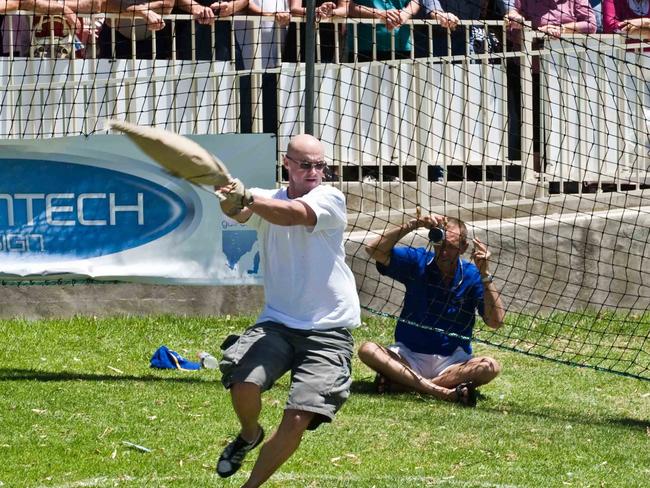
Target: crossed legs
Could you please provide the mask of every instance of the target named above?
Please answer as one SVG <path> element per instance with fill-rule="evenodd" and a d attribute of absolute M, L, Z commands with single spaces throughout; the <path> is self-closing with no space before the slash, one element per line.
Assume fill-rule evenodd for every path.
<path fill-rule="evenodd" d="M 393 384 L 398 385 L 403 391 L 415 391 L 420 393 L 429 394 L 441 400 L 454 401 L 458 400 L 455 387 L 463 383 L 472 382 L 476 387 L 487 383 L 496 377 L 500 372 L 500 364 L 490 357 L 477 357 L 463 363 L 451 366 L 440 375 L 436 377 L 428 379 L 421 376 L 409 367 L 408 363 L 399 355 L 385 347 L 372 342 L 365 342 L 360 346 L 358 354 L 361 361 L 375 371 L 389 379 Z"/>
<path fill-rule="evenodd" d="M 501 366 L 495 359 L 485 356 L 475 357 L 463 363 L 453 365 L 447 368 L 439 375 L 431 380 L 438 385 L 446 387 L 454 387 L 461 383 L 470 381 L 477 387 L 488 383 L 498 376 L 501 371 Z"/>

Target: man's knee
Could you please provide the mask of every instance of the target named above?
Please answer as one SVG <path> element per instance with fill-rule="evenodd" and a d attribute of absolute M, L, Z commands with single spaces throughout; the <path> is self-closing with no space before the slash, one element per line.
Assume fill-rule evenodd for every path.
<path fill-rule="evenodd" d="M 279 429 L 292 436 L 301 436 L 308 427 L 316 414 L 311 412 L 293 409 L 286 409 Z"/>
<path fill-rule="evenodd" d="M 382 349 L 378 344 L 371 342 L 365 342 L 361 344 L 358 350 L 358 355 L 363 363 L 367 364 L 373 360 Z"/>
<path fill-rule="evenodd" d="M 490 357 L 482 357 L 477 365 L 477 372 L 484 380 L 486 382 L 490 381 L 498 376 L 501 372 L 501 366 L 499 362 L 494 359 Z"/>

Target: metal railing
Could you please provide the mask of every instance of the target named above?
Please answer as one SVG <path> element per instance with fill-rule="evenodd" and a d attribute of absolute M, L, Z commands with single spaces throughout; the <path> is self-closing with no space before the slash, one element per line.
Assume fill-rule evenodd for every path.
<path fill-rule="evenodd" d="M 426 208 L 440 202 L 515 200 L 550 190 L 569 191 L 568 182 L 578 182 L 579 191 L 595 180 L 598 191 L 606 191 L 606 183 L 623 189 L 632 181 L 643 186 L 648 168 L 646 112 L 649 94 L 645 56 L 613 36 L 578 36 L 547 42 L 542 50 L 532 50 L 535 33 L 527 29 L 520 50 L 510 50 L 502 22 L 462 21 L 462 27 L 475 26 L 501 40 L 502 51 L 490 53 L 485 39 L 482 54 L 470 50 L 470 28 L 463 31 L 465 52 L 454 51 L 454 34 L 446 31 L 446 55 L 434 56 L 436 23 L 415 20 L 408 27 L 416 46 L 401 60 L 393 35 L 386 60 L 361 62 L 356 35 L 360 24 L 379 24 L 368 19 L 345 19 L 318 24 L 316 61 L 315 71 L 316 85 L 315 133 L 324 140 L 337 183 L 372 181 L 382 185 L 397 181 L 410 183 L 377 198 L 380 205 L 391 206 L 395 197 L 414 202 L 406 193 L 412 191 Z M 268 19 L 257 17 L 234 17 L 227 55 L 218 55 L 216 43 L 205 52 L 196 42 L 199 27 L 189 15 L 165 16 L 169 30 L 137 41 L 136 26 L 131 27 L 131 54 L 126 60 L 114 57 L 120 35 L 113 26 L 110 30 L 110 56 L 102 59 L 94 39 L 86 47 L 85 59 L 77 59 L 74 49 L 69 59 L 7 57 L 0 60 L 0 81 L 3 87 L 0 111 L 0 138 L 58 137 L 103 131 L 103 119 L 113 117 L 164 127 L 187 135 L 248 131 L 263 132 L 267 115 L 278 136 L 278 153 L 284 152 L 290 136 L 303 130 L 304 63 L 282 61 L 282 29 L 263 30 Z M 507 94 L 514 72 L 521 84 L 521 121 L 513 131 L 512 96 Z M 249 27 L 251 47 L 267 46 L 266 57 L 255 51 L 248 59 L 240 57 L 239 23 Z M 540 59 L 540 128 L 535 124 L 532 69 L 535 57 Z M 179 23 L 188 29 L 190 50 L 179 56 Z M 329 23 L 333 41 L 327 52 L 320 32 Z M 160 57 L 161 36 L 169 36 L 169 49 L 164 60 Z M 296 27 L 295 61 L 301 60 L 300 29 Z M 138 48 L 149 42 L 150 59 L 139 59 Z M 540 130 L 541 147 L 536 151 L 533 129 Z M 222 24 L 207 27 L 212 41 Z M 513 134 L 519 141 L 519 155 L 512 151 Z M 380 57 L 373 42 L 372 59 Z M 354 42 L 344 42 L 344 34 Z"/>

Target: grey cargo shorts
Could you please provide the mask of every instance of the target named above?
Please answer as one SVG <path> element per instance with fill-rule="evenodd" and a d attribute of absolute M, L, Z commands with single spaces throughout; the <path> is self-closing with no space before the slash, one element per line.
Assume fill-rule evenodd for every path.
<path fill-rule="evenodd" d="M 326 330 L 302 330 L 289 328 L 282 324 L 273 322 L 264 322 L 255 325 L 246 330 L 237 341 L 227 347 L 219 364 L 224 387 L 229 388 L 234 384 L 246 382 L 258 385 L 265 392 L 281 377 L 287 372 L 291 370 L 291 385 L 288 399 L 285 408 L 311 412 L 317 414 L 308 428 L 312 431 L 324 422 L 331 422 L 337 412 L 349 397 L 351 382 L 351 363 L 353 351 L 353 338 L 348 328 L 338 328 Z"/>

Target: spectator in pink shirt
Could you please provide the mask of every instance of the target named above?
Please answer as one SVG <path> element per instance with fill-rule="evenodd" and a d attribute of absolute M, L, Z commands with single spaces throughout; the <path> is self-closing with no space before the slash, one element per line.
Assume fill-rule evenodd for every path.
<path fill-rule="evenodd" d="M 518 35 L 524 21 L 530 21 L 533 28 L 553 37 L 560 37 L 564 34 L 590 34 L 596 32 L 597 26 L 595 15 L 588 0 L 515 0 L 514 6 L 504 18 L 513 32 L 513 42 L 516 46 L 520 41 Z M 509 135 L 509 152 L 511 159 L 520 158 L 521 144 L 521 90 L 520 67 L 517 58 L 508 64 L 508 95 L 509 99 L 508 108 L 510 120 Z M 539 132 L 545 130 L 541 126 L 539 101 L 540 97 L 539 58 L 534 55 L 532 67 L 533 135 L 533 150 L 534 170 L 539 173 L 545 169 L 545 162 L 540 160 L 541 138 Z M 541 41 L 533 44 L 533 49 L 540 49 L 542 45 Z"/>
<path fill-rule="evenodd" d="M 650 38 L 650 0 L 603 0 L 603 31 L 606 33 L 619 33 L 624 34 L 630 37 L 646 39 Z"/>
<path fill-rule="evenodd" d="M 558 37 L 565 33 L 580 33 L 587 34 L 596 32 L 596 19 L 588 0 L 515 0 L 514 8 L 505 16 L 511 28 L 518 29 L 525 20 L 530 21 L 533 28 L 552 36 Z"/>

